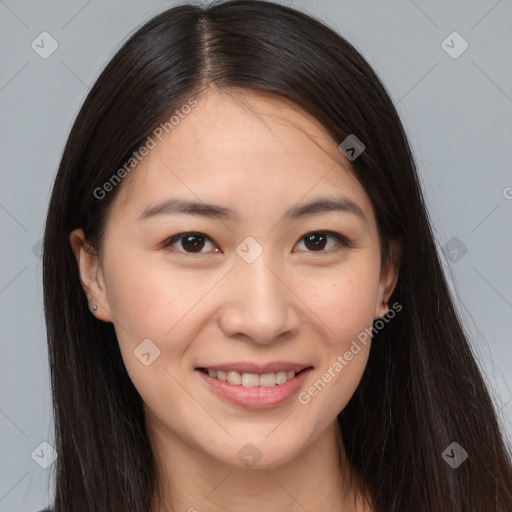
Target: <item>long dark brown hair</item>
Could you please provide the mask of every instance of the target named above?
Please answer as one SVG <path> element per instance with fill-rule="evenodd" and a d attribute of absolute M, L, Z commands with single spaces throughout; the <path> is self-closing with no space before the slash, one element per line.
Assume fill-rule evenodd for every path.
<path fill-rule="evenodd" d="M 504 512 L 512 510 L 512 464 L 491 399 L 457 313 L 441 265 L 411 151 L 401 121 L 383 84 L 359 52 L 345 39 L 311 16 L 269 1 L 237 0 L 203 6 L 185 5 L 176 6 L 151 19 L 125 42 L 98 78 L 80 110 L 66 144 L 51 197 L 44 236 L 43 282 L 55 426 L 55 512 L 149 512 L 158 489 L 156 464 L 146 432 L 142 402 L 124 366 L 112 323 L 99 321 L 90 313 L 68 237 L 72 230 L 81 227 L 94 248 L 101 252 L 102 229 L 108 209 L 122 183 L 100 200 L 94 192 L 122 167 L 159 124 L 208 86 L 260 90 L 290 101 L 320 121 L 338 144 L 352 133 L 366 145 L 363 153 L 351 163 L 353 172 L 371 199 L 375 211 L 385 260 L 392 240 L 401 245 L 401 262 L 398 285 L 388 302 L 400 302 L 402 311 L 375 335 L 364 376 L 349 403 L 338 416 L 349 461 L 370 494 L 377 512 Z M 467 451 L 470 457 L 455 470 L 441 454 L 454 441 Z"/>

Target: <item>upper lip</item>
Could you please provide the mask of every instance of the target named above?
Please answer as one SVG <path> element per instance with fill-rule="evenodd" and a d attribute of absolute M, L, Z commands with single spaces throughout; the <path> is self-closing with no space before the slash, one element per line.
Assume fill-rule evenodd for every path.
<path fill-rule="evenodd" d="M 207 369 L 225 371 L 225 372 L 234 371 L 240 373 L 247 373 L 262 374 L 283 371 L 295 371 L 296 373 L 313 365 L 286 361 L 276 361 L 264 364 L 257 364 L 253 362 L 239 362 L 214 364 L 196 367 Z"/>

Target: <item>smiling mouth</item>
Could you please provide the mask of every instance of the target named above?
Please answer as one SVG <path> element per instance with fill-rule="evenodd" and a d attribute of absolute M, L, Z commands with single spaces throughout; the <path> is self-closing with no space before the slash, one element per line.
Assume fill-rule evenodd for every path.
<path fill-rule="evenodd" d="M 208 375 L 213 379 L 225 382 L 237 386 L 242 386 L 248 388 L 259 387 L 270 388 L 280 386 L 293 379 L 298 375 L 313 368 L 310 366 L 298 371 L 291 370 L 263 373 L 259 374 L 246 372 L 242 373 L 235 371 L 225 371 L 213 369 L 201 368 L 196 369 Z"/>

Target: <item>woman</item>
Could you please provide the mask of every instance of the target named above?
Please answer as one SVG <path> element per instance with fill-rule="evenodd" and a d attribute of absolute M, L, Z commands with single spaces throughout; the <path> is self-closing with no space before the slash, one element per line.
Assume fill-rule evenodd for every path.
<path fill-rule="evenodd" d="M 290 8 L 264 1 L 237 0 L 204 7 L 181 5 L 156 16 L 135 33 L 114 56 L 89 93 L 69 136 L 51 197 L 44 239 L 43 278 L 58 458 L 56 464 L 55 512 L 290 510 L 368 512 L 441 511 L 504 512 L 512 509 L 512 465 L 490 398 L 451 299 L 438 256 L 408 141 L 388 93 L 366 61 L 346 40 L 316 20 Z"/>

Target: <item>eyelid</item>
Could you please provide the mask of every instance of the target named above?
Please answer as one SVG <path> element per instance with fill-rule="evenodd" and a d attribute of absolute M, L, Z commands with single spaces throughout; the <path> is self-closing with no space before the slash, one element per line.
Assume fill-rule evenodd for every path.
<path fill-rule="evenodd" d="M 216 244 L 212 238 L 204 233 L 196 231 L 184 231 L 186 232 L 181 232 L 166 238 L 160 247 L 164 249 L 169 247 L 187 235 L 202 236 L 208 241 L 212 242 L 215 246 Z M 189 256 L 208 254 L 208 253 L 199 252 L 199 253 L 188 252 L 188 253 L 182 250 L 177 250 L 178 253 Z"/>
<path fill-rule="evenodd" d="M 337 232 L 329 230 L 320 230 L 309 231 L 300 236 L 294 246 L 301 242 L 307 236 L 313 234 L 322 234 L 329 235 L 338 240 L 338 245 L 345 248 L 349 248 L 353 247 L 351 240 L 345 236 Z M 165 239 L 160 248 L 167 248 L 186 235 L 195 235 L 202 236 L 216 245 L 216 244 L 212 238 L 204 233 L 195 231 L 186 231 L 171 236 Z M 335 247 L 327 250 L 315 251 L 304 251 L 313 255 L 329 254 L 330 253 L 339 250 L 339 247 Z M 202 252 L 196 253 L 190 252 L 188 253 L 179 249 L 177 252 L 189 256 L 207 254 Z"/>
<path fill-rule="evenodd" d="M 317 251 L 307 250 L 302 252 L 309 254 L 307 255 L 318 256 L 328 254 L 339 251 L 341 247 L 342 248 L 348 248 L 352 247 L 351 241 L 345 236 L 339 233 L 333 231 L 327 230 L 312 230 L 314 231 L 309 231 L 301 236 L 298 241 L 295 245 L 299 243 L 303 243 L 303 240 L 306 236 L 314 234 L 322 234 L 333 237 L 337 240 L 337 245 L 329 249 Z"/>

